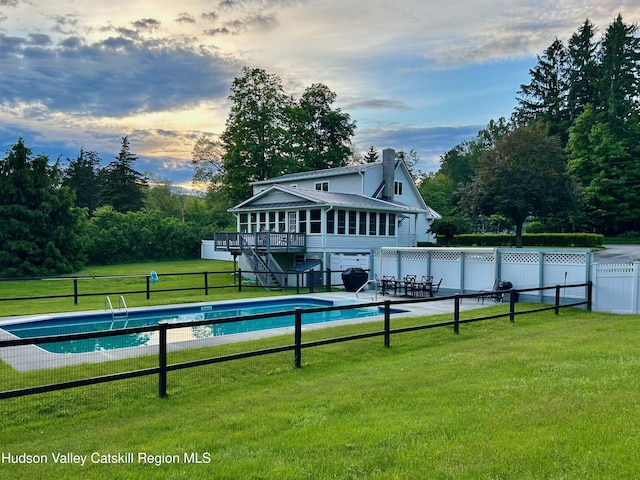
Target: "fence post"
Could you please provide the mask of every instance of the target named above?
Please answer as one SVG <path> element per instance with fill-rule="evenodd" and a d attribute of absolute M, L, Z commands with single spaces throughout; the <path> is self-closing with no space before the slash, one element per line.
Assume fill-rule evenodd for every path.
<path fill-rule="evenodd" d="M 587 290 L 587 309 L 589 312 L 592 311 L 593 291 L 593 283 L 592 281 L 588 281 Z"/>
<path fill-rule="evenodd" d="M 326 290 L 327 292 L 331 292 L 331 288 L 332 286 L 331 284 L 332 272 L 330 268 L 327 268 L 326 271 Z"/>
<path fill-rule="evenodd" d="M 205 271 L 204 274 L 204 285 L 205 295 L 207 295 L 207 297 L 209 293 L 208 276 L 208 272 Z"/>
<path fill-rule="evenodd" d="M 295 350 L 294 348 L 295 356 L 295 368 L 301 368 L 301 354 L 302 332 L 302 307 L 295 307 L 295 316 L 294 327 L 295 331 L 294 334 L 294 338 Z"/>
<path fill-rule="evenodd" d="M 77 305 L 78 303 L 78 278 L 76 277 L 73 282 L 74 296 L 74 304 Z"/>
<path fill-rule="evenodd" d="M 384 347 L 390 347 L 390 310 L 391 300 L 385 300 L 384 305 Z"/>
<path fill-rule="evenodd" d="M 560 285 L 556 285 L 555 290 L 555 300 L 554 311 L 555 315 L 559 315 L 560 303 Z"/>
<path fill-rule="evenodd" d="M 459 328 L 460 306 L 460 298 L 459 294 L 456 294 L 454 298 L 454 332 L 455 334 L 459 334 Z"/>
<path fill-rule="evenodd" d="M 315 285 L 314 284 L 314 279 L 313 270 L 308 270 L 307 273 L 307 280 L 309 291 L 309 293 L 314 293 L 314 289 Z"/>
<path fill-rule="evenodd" d="M 169 323 L 165 320 L 158 323 L 159 329 L 159 396 L 164 399 L 167 395 L 166 388 L 167 390 L 167 328 Z"/>
<path fill-rule="evenodd" d="M 146 299 L 149 300 L 150 298 L 150 277 L 148 274 L 146 277 Z"/>
<path fill-rule="evenodd" d="M 296 270 L 296 294 L 300 294 L 300 272 Z"/>
<path fill-rule="evenodd" d="M 242 290 L 242 273 L 241 268 L 238 268 L 238 292 L 241 292 Z"/>
<path fill-rule="evenodd" d="M 512 290 L 511 291 L 509 296 L 510 298 L 510 315 L 509 313 L 510 322 L 513 323 L 515 322 L 515 305 L 516 301 L 515 300 L 517 295 L 519 295 Z"/>

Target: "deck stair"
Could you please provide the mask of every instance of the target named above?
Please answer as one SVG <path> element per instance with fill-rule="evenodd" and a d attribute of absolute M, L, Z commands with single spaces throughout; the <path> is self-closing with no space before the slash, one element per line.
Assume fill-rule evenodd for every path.
<path fill-rule="evenodd" d="M 285 285 L 285 273 L 270 252 L 261 252 L 251 241 L 247 241 L 241 234 L 240 241 L 240 250 L 244 258 L 248 261 L 260 284 L 269 290 L 279 289 L 283 289 Z"/>

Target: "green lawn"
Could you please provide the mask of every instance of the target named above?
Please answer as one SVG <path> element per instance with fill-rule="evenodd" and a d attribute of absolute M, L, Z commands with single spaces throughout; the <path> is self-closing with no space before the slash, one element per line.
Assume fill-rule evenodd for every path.
<path fill-rule="evenodd" d="M 564 308 L 558 317 L 549 312 L 517 317 L 514 325 L 503 319 L 461 326 L 459 336 L 447 328 L 392 336 L 390 349 L 383 347 L 381 337 L 303 350 L 303 369 L 294 369 L 292 352 L 169 373 L 169 397 L 158 399 L 156 378 L 149 377 L 1 402 L 0 452 L 4 455 L 44 455 L 47 465 L 0 463 L 0 478 L 259 479 L 604 479 L 637 478 L 640 473 L 640 375 L 639 316 L 615 316 Z M 133 463 L 93 463 L 91 454 L 104 455 L 133 453 Z M 54 455 L 71 452 L 88 456 L 85 466 L 54 463 Z M 333 335 L 373 328 L 364 325 L 344 327 Z M 325 330 L 305 334 L 303 341 L 330 334 Z M 184 458 L 197 453 L 204 463 L 186 463 Z M 141 463 L 141 454 L 158 461 L 159 465 Z M 180 463 L 161 463 L 176 455 Z M 392 321 L 402 324 L 416 319 L 401 319 Z"/>
<path fill-rule="evenodd" d="M 85 277 L 78 280 L 78 290 L 80 294 L 86 293 L 136 291 L 146 291 L 146 276 L 153 270 L 159 274 L 159 281 L 151 287 L 150 299 L 146 300 L 146 293 L 124 295 L 128 307 L 135 307 L 190 302 L 223 300 L 241 297 L 254 297 L 277 294 L 283 292 L 267 292 L 261 288 L 251 288 L 250 284 L 244 286 L 240 294 L 237 287 L 233 287 L 233 262 L 209 260 L 189 260 L 191 261 L 158 262 L 88 267 L 72 276 Z M 72 297 L 66 298 L 16 301 L 0 301 L 0 317 L 4 316 L 87 310 L 103 310 L 105 303 L 105 295 L 80 297 L 76 306 Z M 59 295 L 73 295 L 73 280 L 34 280 L 4 281 L 0 282 L 0 298 L 8 298 Z M 204 294 L 204 272 L 217 272 L 208 275 L 209 295 Z M 171 292 L 157 292 L 162 289 L 195 288 L 202 289 Z M 110 294 L 113 305 L 117 306 L 119 294 Z M 194 275 L 171 276 L 166 274 L 198 272 Z M 133 276 L 129 278 L 92 278 L 90 277 L 118 276 Z"/>

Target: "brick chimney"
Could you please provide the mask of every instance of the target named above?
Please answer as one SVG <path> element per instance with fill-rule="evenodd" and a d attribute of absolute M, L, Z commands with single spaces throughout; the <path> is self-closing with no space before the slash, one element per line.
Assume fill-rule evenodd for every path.
<path fill-rule="evenodd" d="M 394 199 L 394 182 L 395 176 L 394 172 L 395 168 L 395 150 L 388 148 L 390 149 L 384 149 L 382 153 L 382 179 L 385 183 L 381 199 L 391 201 Z"/>

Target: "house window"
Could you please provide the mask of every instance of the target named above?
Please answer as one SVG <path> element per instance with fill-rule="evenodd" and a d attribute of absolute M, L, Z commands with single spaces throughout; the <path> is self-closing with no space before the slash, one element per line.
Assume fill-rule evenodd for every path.
<path fill-rule="evenodd" d="M 346 211 L 344 210 L 338 210 L 338 224 L 337 233 L 340 234 L 345 234 L 346 220 Z"/>
<path fill-rule="evenodd" d="M 387 218 L 387 214 L 385 213 L 380 213 L 379 216 L 379 235 L 384 236 L 386 235 Z"/>
<path fill-rule="evenodd" d="M 286 213 L 282 211 L 281 211 L 279 212 L 278 213 L 278 231 L 281 232 L 286 232 Z"/>
<path fill-rule="evenodd" d="M 397 195 L 402 195 L 403 193 L 403 183 L 398 181 L 394 182 L 394 194 Z"/>
<path fill-rule="evenodd" d="M 269 221 L 268 226 L 268 230 L 271 231 L 275 231 L 276 227 L 276 223 L 275 219 L 276 217 L 276 213 L 274 212 L 269 212 L 268 215 Z"/>
<path fill-rule="evenodd" d="M 359 212 L 359 227 L 358 234 L 361 235 L 366 235 L 367 233 L 367 213 L 365 212 Z"/>
<path fill-rule="evenodd" d="M 259 226 L 258 231 L 263 232 L 261 231 L 266 231 L 266 212 L 260 212 L 259 215 Z"/>
<path fill-rule="evenodd" d="M 355 211 L 349 211 L 348 214 L 348 229 L 349 235 L 355 235 L 356 233 L 357 219 L 357 212 Z"/>
<path fill-rule="evenodd" d="M 321 209 L 314 209 L 310 211 L 310 233 L 321 233 Z"/>
<path fill-rule="evenodd" d="M 242 232 L 248 232 L 248 214 L 246 213 L 241 213 L 239 216 L 239 231 Z"/>
<path fill-rule="evenodd" d="M 315 190 L 320 191 L 329 191 L 329 182 L 316 182 L 315 185 Z"/>
<path fill-rule="evenodd" d="M 329 210 L 326 215 L 327 220 L 327 233 L 330 234 L 334 234 L 335 232 L 335 211 L 333 210 Z"/>
<path fill-rule="evenodd" d="M 377 213 L 373 212 L 369 212 L 369 235 L 376 235 L 377 225 Z"/>
<path fill-rule="evenodd" d="M 394 214 L 389 214 L 389 236 L 395 236 L 396 234 L 396 225 L 395 223 L 396 219 L 396 215 Z"/>
<path fill-rule="evenodd" d="M 253 212 L 255 213 L 251 213 L 250 216 L 249 232 L 256 232 L 257 220 L 257 213 Z"/>
<path fill-rule="evenodd" d="M 302 233 L 306 233 L 307 231 L 307 212 L 306 210 L 303 210 L 299 211 L 299 232 Z"/>

